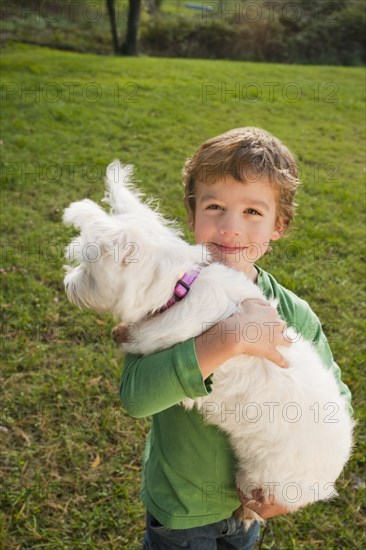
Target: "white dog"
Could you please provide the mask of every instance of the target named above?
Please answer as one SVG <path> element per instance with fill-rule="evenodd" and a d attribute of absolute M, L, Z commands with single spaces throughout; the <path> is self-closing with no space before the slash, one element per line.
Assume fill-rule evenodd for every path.
<path fill-rule="evenodd" d="M 211 263 L 208 252 L 203 245 L 190 245 L 183 241 L 179 232 L 148 204 L 142 203 L 130 183 L 133 167 L 120 165 L 117 160 L 107 168 L 108 191 L 105 200 L 111 207 L 110 214 L 89 199 L 73 203 L 65 210 L 64 221 L 80 229 L 80 234 L 67 248 L 68 259 L 79 264 L 75 267 L 66 266 L 65 287 L 69 300 L 79 306 L 113 314 L 131 327 L 129 340 L 123 344 L 123 351 L 146 354 L 161 350 L 200 334 L 209 327 L 233 314 L 243 300 L 264 297 L 260 289 L 243 274 L 218 263 Z M 326 500 L 336 495 L 334 484 L 348 459 L 351 451 L 353 422 L 333 375 L 323 364 L 311 344 L 289 329 L 293 344 L 279 349 L 289 362 L 290 368 L 282 369 L 265 359 L 240 355 L 225 362 L 213 375 L 212 394 L 194 401 L 187 399 L 182 404 L 187 408 L 196 407 L 204 416 L 207 422 L 219 426 L 229 437 L 238 460 L 237 485 L 246 496 L 259 487 L 263 495 L 292 511 L 318 500 Z M 187 295 L 171 307 L 173 291 L 184 273 L 194 280 Z M 242 515 L 248 528 L 252 519 L 261 519 L 247 508 Z"/>

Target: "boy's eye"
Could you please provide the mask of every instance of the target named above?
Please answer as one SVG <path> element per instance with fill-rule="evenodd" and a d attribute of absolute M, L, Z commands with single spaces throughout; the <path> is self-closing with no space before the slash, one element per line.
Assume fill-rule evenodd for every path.
<path fill-rule="evenodd" d="M 249 208 L 245 210 L 245 213 L 247 213 L 251 215 L 260 215 L 260 214 L 257 210 L 250 208 Z"/>
<path fill-rule="evenodd" d="M 212 210 L 218 210 L 223 208 L 219 205 L 217 204 L 213 204 L 211 205 L 210 205 L 206 208 Z"/>

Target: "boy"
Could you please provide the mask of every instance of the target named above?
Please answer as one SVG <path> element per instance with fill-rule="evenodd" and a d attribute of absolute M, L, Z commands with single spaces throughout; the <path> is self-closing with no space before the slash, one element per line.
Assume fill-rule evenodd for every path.
<path fill-rule="evenodd" d="M 211 375 L 226 360 L 241 353 L 266 357 L 282 368 L 288 367 L 285 360 L 275 346 L 290 345 L 282 335 L 286 325 L 293 326 L 307 339 L 313 341 L 325 364 L 334 372 L 342 392 L 349 398 L 349 389 L 340 381 L 340 369 L 335 363 L 318 319 L 306 303 L 279 285 L 273 277 L 254 264 L 268 251 L 270 242 L 281 238 L 294 216 L 296 191 L 299 183 L 296 164 L 289 150 L 278 140 L 262 130 L 254 128 L 242 128 L 227 132 L 204 143 L 186 163 L 183 172 L 186 205 L 190 224 L 197 243 L 205 243 L 214 259 L 244 273 L 261 288 L 267 298 L 277 298 L 280 316 L 262 300 L 244 301 L 240 312 L 223 321 L 202 335 L 147 357 L 127 355 L 120 389 L 121 399 L 127 409 L 133 404 L 135 417 L 152 416 L 152 428 L 146 444 L 143 469 L 142 499 L 148 511 L 144 550 L 189 548 L 199 550 L 222 548 L 252 549 L 258 537 L 260 527 L 255 522 L 246 533 L 234 513 L 242 501 L 264 518 L 273 517 L 287 511 L 276 504 L 264 501 L 258 491 L 246 496 L 236 490 L 234 482 L 235 458 L 227 438 L 216 426 L 206 425 L 198 412 L 185 410 L 178 402 L 187 397 L 195 398 L 209 394 L 212 382 Z M 257 326 L 256 335 L 251 338 L 245 323 Z"/>

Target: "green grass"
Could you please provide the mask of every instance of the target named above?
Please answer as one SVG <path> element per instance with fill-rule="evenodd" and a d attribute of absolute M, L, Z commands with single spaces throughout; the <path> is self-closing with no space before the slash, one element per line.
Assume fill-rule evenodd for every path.
<path fill-rule="evenodd" d="M 144 509 L 139 500 L 140 462 L 149 420 L 132 420 L 121 409 L 117 390 L 123 359 L 109 337 L 114 320 L 77 310 L 66 301 L 63 288 L 63 251 L 72 233 L 61 222 L 62 211 L 71 201 L 88 196 L 97 201 L 103 196 L 103 171 L 114 158 L 137 164 L 141 188 L 159 199 L 162 212 L 185 225 L 180 172 L 184 161 L 203 140 L 231 128 L 247 125 L 262 126 L 283 140 L 298 156 L 303 181 L 296 224 L 290 236 L 276 244 L 272 253 L 261 262 L 283 284 L 308 301 L 324 323 L 335 357 L 354 396 L 354 405 L 359 424 L 354 455 L 337 486 L 341 497 L 331 503 L 314 505 L 295 515 L 272 520 L 262 548 L 307 549 L 360 548 L 365 545 L 363 514 L 365 437 L 361 429 L 363 398 L 364 207 L 363 198 L 363 70 L 355 69 L 146 58 L 124 59 L 52 51 L 41 47 L 8 46 L 2 54 L 2 253 L 3 371 L 1 382 L 3 410 L 0 433 L 4 450 L 1 542 L 5 548 L 116 548 L 138 549 L 144 525 Z M 206 82 L 212 93 L 202 101 Z"/>

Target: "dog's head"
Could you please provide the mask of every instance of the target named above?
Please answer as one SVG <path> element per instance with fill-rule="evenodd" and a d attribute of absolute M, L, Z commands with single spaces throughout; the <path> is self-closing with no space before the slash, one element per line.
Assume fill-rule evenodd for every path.
<path fill-rule="evenodd" d="M 107 193 L 104 201 L 110 205 L 111 209 L 109 213 L 92 201 L 88 199 L 73 203 L 64 211 L 64 223 L 73 225 L 81 232 L 67 247 L 66 257 L 77 266 L 65 266 L 66 272 L 64 280 L 67 295 L 69 300 L 82 308 L 90 308 L 102 313 L 114 313 L 119 319 L 129 322 L 137 322 L 149 313 L 156 311 L 169 300 L 177 279 L 195 263 L 202 262 L 202 246 L 189 246 L 181 239 L 179 231 L 163 219 L 160 214 L 148 204 L 141 202 L 139 195 L 131 186 L 130 181 L 132 170 L 130 166 L 124 167 L 117 162 L 107 168 Z"/>

